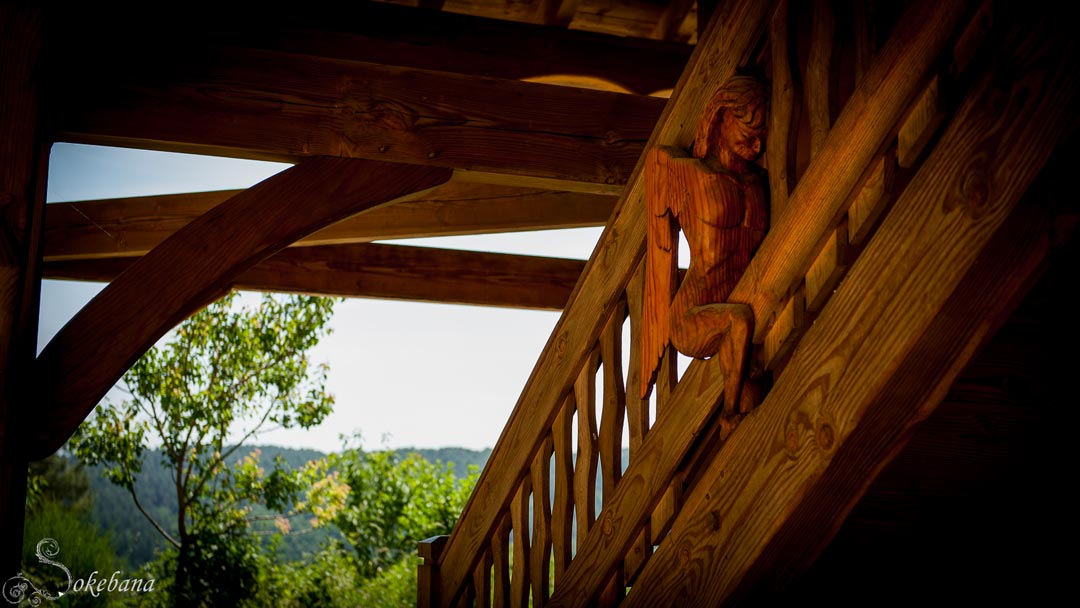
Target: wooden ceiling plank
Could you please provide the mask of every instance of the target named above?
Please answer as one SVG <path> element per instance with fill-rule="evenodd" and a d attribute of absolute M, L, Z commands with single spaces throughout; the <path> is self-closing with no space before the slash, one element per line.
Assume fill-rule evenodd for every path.
<path fill-rule="evenodd" d="M 419 195 L 407 195 L 400 200 L 341 221 L 300 240 L 292 246 L 307 246 L 369 242 L 379 240 L 601 226 L 607 221 L 617 199 L 610 196 L 530 189 L 451 181 Z M 222 191 L 152 196 L 49 204 L 46 209 L 45 250 L 45 261 L 71 260 L 142 255 L 211 208 L 243 191 Z"/>
<path fill-rule="evenodd" d="M 363 297 L 546 310 L 562 310 L 586 262 L 577 260 L 395 245 L 365 243 L 344 245 L 326 245 L 285 249 L 239 275 L 231 285 L 237 289 L 353 297 Z M 133 257 L 45 262 L 43 270 L 44 278 L 104 282 L 111 282 L 138 260 Z"/>
<path fill-rule="evenodd" d="M 251 49 L 217 49 L 177 66 L 149 74 L 102 74 L 101 85 L 58 90 L 64 104 L 55 106 L 57 140 L 290 161 L 313 155 L 348 157 L 611 185 L 625 184 L 665 103 L 664 99 L 535 83 L 476 77 Z"/>
<path fill-rule="evenodd" d="M 903 446 L 915 425 L 931 413 L 951 383 L 1048 255 L 1054 224 L 1042 201 L 1019 202 L 1066 132 L 1076 110 L 1078 82 L 1074 48 L 1028 23 L 1020 25 L 1005 64 L 988 70 L 980 85 L 971 90 L 940 140 L 805 337 L 763 404 L 743 421 L 713 458 L 686 500 L 686 506 L 628 598 L 628 606 L 655 605 L 662 598 L 679 597 L 692 604 L 715 605 L 740 599 L 742 592 L 779 585 L 815 557 L 877 474 Z M 970 188 L 973 178 L 988 187 L 973 195 Z"/>
<path fill-rule="evenodd" d="M 225 292 L 239 274 L 304 236 L 342 219 L 413 192 L 430 188 L 450 179 L 450 170 L 338 158 L 312 158 L 263 181 L 196 219 L 143 257 L 96 296 L 49 342 L 36 361 L 34 380 L 40 388 L 35 408 L 28 408 L 24 448 L 30 459 L 41 458 L 57 450 L 133 362 L 171 328 Z M 287 204 L 299 197 L 310 202 L 306 205 Z"/>

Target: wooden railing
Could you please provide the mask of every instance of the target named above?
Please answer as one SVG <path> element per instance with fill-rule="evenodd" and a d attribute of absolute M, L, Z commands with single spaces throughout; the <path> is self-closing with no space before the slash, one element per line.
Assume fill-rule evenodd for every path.
<path fill-rule="evenodd" d="M 693 485 L 703 463 L 727 439 L 738 420 L 716 417 L 725 372 L 716 360 L 694 361 L 680 379 L 670 349 L 660 367 L 652 404 L 637 397 L 637 366 L 645 234 L 639 165 L 534 371 L 452 536 L 422 547 L 420 605 L 616 605 L 645 569 L 680 508 L 680 496 Z M 920 161 L 921 148 L 941 123 L 936 93 L 940 78 L 958 73 L 980 39 L 972 5 L 916 1 L 895 25 L 888 43 L 877 52 L 867 36 L 866 15 L 836 20 L 824 2 L 814 5 L 809 72 L 801 80 L 790 72 L 787 48 L 800 48 L 785 1 L 769 6 L 751 1 L 728 3 L 717 12 L 660 121 L 649 145 L 686 145 L 703 102 L 741 64 L 771 67 L 774 97 L 767 156 L 774 221 L 770 231 L 729 301 L 746 303 L 755 311 L 755 369 L 778 374 L 810 318 L 819 311 L 888 206 L 897 183 Z M 818 47 L 833 39 L 830 23 L 858 23 L 851 35 L 860 51 L 854 66 L 814 66 L 832 54 Z M 800 111 L 808 106 L 809 146 L 799 146 Z M 629 464 L 623 471 L 622 443 L 629 444 Z M 595 492 L 599 485 L 601 510 L 595 514 Z M 840 91 L 844 99 L 828 100 L 829 90 Z M 829 106 L 843 108 L 832 122 Z M 622 353 L 628 351 L 630 364 L 625 370 Z"/>

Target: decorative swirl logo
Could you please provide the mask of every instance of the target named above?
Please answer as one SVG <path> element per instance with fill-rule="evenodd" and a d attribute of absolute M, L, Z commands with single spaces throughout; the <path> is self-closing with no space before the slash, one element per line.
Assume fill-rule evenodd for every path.
<path fill-rule="evenodd" d="M 40 563 L 60 568 L 64 572 L 67 582 L 65 588 L 53 596 L 46 590 L 37 588 L 30 579 L 21 572 L 5 581 L 2 590 L 4 599 L 11 604 L 18 604 L 23 601 L 28 601 L 31 606 L 39 606 L 43 600 L 55 601 L 62 597 L 70 590 L 72 583 L 72 577 L 68 567 L 52 559 L 59 555 L 59 544 L 54 538 L 44 538 L 36 544 L 36 555 Z"/>

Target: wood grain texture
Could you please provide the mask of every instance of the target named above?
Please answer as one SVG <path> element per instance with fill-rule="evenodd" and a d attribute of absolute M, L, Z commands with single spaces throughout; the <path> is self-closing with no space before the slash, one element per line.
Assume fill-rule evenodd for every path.
<path fill-rule="evenodd" d="M 533 529 L 531 542 L 530 575 L 533 605 L 538 606 L 545 604 L 549 596 L 552 546 L 551 521 L 551 458 L 553 454 L 553 440 L 549 436 L 542 443 L 531 468 L 532 508 Z"/>
<path fill-rule="evenodd" d="M 640 366 L 636 364 L 640 357 L 641 325 L 641 308 L 643 300 L 644 282 L 644 265 L 642 264 L 632 277 L 626 289 L 626 299 L 630 324 L 630 365 L 626 385 L 637 388 L 640 384 Z M 626 392 L 626 412 L 630 462 L 638 457 L 638 451 L 649 429 L 650 422 L 649 401 L 640 397 L 639 391 L 632 389 Z M 624 582 L 630 584 L 651 553 L 652 547 L 648 527 L 645 527 L 627 553 L 624 563 Z"/>
<path fill-rule="evenodd" d="M 536 450 L 600 334 L 610 310 L 641 261 L 644 251 L 644 206 L 642 200 L 641 167 L 637 167 L 579 283 L 527 383 L 449 542 L 440 570 L 447 595 L 456 596 L 479 555 L 478 549 L 488 540 L 513 491 L 511 479 L 528 468 Z M 691 140 L 695 121 L 686 119 L 697 114 L 705 102 L 748 56 L 764 30 L 772 10 L 771 3 L 742 0 L 724 4 L 714 16 L 712 34 L 700 43 L 686 70 L 696 77 L 683 79 L 663 112 L 649 145 L 685 145 Z"/>
<path fill-rule="evenodd" d="M 572 558 L 574 505 L 573 486 L 573 446 L 572 423 L 575 404 L 572 395 L 568 395 L 564 400 L 552 428 L 554 456 L 555 480 L 551 522 L 553 553 L 553 571 L 555 583 L 557 587 Z"/>
<path fill-rule="evenodd" d="M 530 546 L 529 515 L 531 484 L 531 479 L 527 476 L 522 480 L 518 490 L 512 501 L 510 511 L 510 519 L 513 530 L 511 570 L 510 579 L 510 600 L 509 605 L 513 608 L 527 608 L 530 604 L 530 591 L 531 555 Z"/>
<path fill-rule="evenodd" d="M 812 313 L 818 312 L 823 306 L 825 302 L 842 277 L 847 265 L 848 251 L 847 234 L 848 234 L 846 219 L 837 228 L 815 260 L 805 278 L 805 302 L 806 310 Z"/>
<path fill-rule="evenodd" d="M 60 90 L 68 98 L 63 107 L 55 108 L 58 140 L 289 161 L 312 155 L 338 156 L 605 184 L 622 184 L 627 180 L 665 103 L 657 98 L 491 78 L 485 78 L 252 49 L 210 49 L 204 56 L 176 69 L 167 83 L 119 74 L 106 90 Z"/>
<path fill-rule="evenodd" d="M 934 76 L 914 104 L 900 128 L 898 135 L 897 154 L 897 162 L 900 167 L 909 168 L 914 166 L 919 155 L 945 117 L 939 101 L 939 78 Z"/>
<path fill-rule="evenodd" d="M 437 536 L 420 541 L 418 548 L 418 555 L 420 559 L 417 572 L 418 584 L 418 590 L 417 607 L 428 608 L 438 605 L 437 595 L 438 591 L 438 575 L 437 568 L 438 556 L 444 548 L 448 537 L 444 536 Z"/>
<path fill-rule="evenodd" d="M 510 556 L 509 536 L 511 524 L 508 512 L 500 522 L 491 539 L 491 553 L 493 561 L 493 607 L 505 607 L 510 605 L 511 591 L 510 576 Z M 442 605 L 451 605 L 452 598 L 443 599 L 441 595 Z"/>
<path fill-rule="evenodd" d="M 609 575 L 621 562 L 648 523 L 649 517 L 663 494 L 671 488 L 671 481 L 687 449 L 703 428 L 711 414 L 711 407 L 673 407 L 660 412 L 655 425 L 631 460 L 615 492 L 601 513 L 598 523 L 578 546 L 578 551 L 562 582 L 558 583 L 549 606 L 587 606 L 606 582 Z M 717 359 L 710 359 L 690 367 L 671 399 L 679 404 L 685 399 L 700 399 L 700 403 L 717 403 L 722 395 L 723 371 Z"/>
<path fill-rule="evenodd" d="M 621 301 L 615 308 L 600 338 L 601 370 L 603 381 L 603 396 L 598 441 L 601 475 L 602 500 L 606 500 L 613 493 L 622 471 L 622 437 L 626 412 L 626 393 L 623 379 L 622 362 L 622 351 L 623 323 L 626 317 L 626 305 Z"/>
<path fill-rule="evenodd" d="M 486 551 L 479 562 L 473 576 L 472 584 L 476 605 L 486 608 L 492 605 L 492 560 L 490 552 Z"/>
<path fill-rule="evenodd" d="M 765 152 L 768 170 L 770 199 L 770 218 L 778 218 L 786 206 L 794 180 L 789 152 L 794 108 L 802 102 L 797 96 L 798 92 L 793 81 L 788 49 L 789 31 L 788 25 L 789 19 L 788 0 L 781 0 L 777 5 L 769 25 L 770 54 L 772 63 L 771 96 L 768 119 L 768 141 Z"/>
<path fill-rule="evenodd" d="M 536 13 L 534 19 L 537 23 L 547 25 L 568 26 L 575 16 L 579 2 L 579 0 L 539 0 L 536 3 Z"/>
<path fill-rule="evenodd" d="M 810 156 L 811 160 L 819 154 L 828 136 L 831 123 L 829 94 L 830 90 L 831 66 L 835 28 L 835 20 L 829 0 L 814 0 L 811 39 L 806 71 L 806 96 L 810 134 Z"/>
<path fill-rule="evenodd" d="M 773 228 L 730 300 L 758 304 L 754 308 L 759 336 L 765 334 L 784 300 L 775 300 L 776 286 L 783 283 L 785 292 L 798 283 L 834 224 L 832 219 L 842 211 L 848 192 L 857 184 L 862 171 L 898 121 L 907 102 L 896 102 L 897 96 L 908 100 L 915 94 L 918 80 L 928 69 L 963 16 L 963 6 L 938 6 L 928 2 L 914 4 L 896 29 L 899 34 L 882 51 L 862 86 L 852 97 L 833 129 L 844 135 L 832 137 L 819 156 L 820 161 L 810 168 L 793 194 L 791 208 Z M 610 556 L 627 547 L 636 534 L 637 509 L 652 509 L 654 504 L 645 497 L 658 495 L 646 492 L 627 501 L 624 493 L 643 491 L 628 480 L 633 473 L 628 468 L 614 500 L 621 505 L 600 516 L 626 522 L 625 526 L 616 527 L 611 539 L 604 542 L 587 540 L 580 551 L 590 551 L 591 558 L 582 561 L 580 552 L 574 563 L 590 564 L 578 572 L 582 579 L 568 582 L 566 595 L 558 597 L 569 605 L 580 605 L 588 601 L 588 596 L 574 595 L 603 585 L 603 579 L 593 582 L 586 578 L 586 572 L 607 573 L 612 566 Z M 709 363 L 694 362 L 677 388 L 689 395 L 714 387 L 719 370 L 714 370 L 706 383 L 699 375 Z M 661 441 L 652 439 L 657 433 L 657 427 L 651 431 L 642 447 L 643 454 L 651 443 L 678 452 L 678 433 L 705 423 L 703 421 L 673 423 Z M 669 463 L 645 465 L 639 461 L 644 477 L 654 484 L 670 479 L 675 470 L 677 458 L 671 457 Z M 843 159 L 862 159 L 861 164 L 847 165 L 834 162 Z M 796 204 L 802 197 L 815 201 L 815 205 Z M 700 403 L 710 403 L 707 393 L 694 400 Z M 848 172 L 836 172 L 836 166 L 851 166 Z M 661 408 L 657 425 L 668 414 Z M 889 84 L 888 94 L 878 85 Z M 603 549 L 593 549 L 594 543 L 603 545 Z M 816 194 L 831 194 L 825 200 Z M 644 585 L 640 578 L 634 588 Z M 698 411 L 702 408 L 676 408 Z M 632 457 L 630 468 L 637 466 Z M 797 262 L 799 255 L 807 257 Z"/>
<path fill-rule="evenodd" d="M 271 177 L 200 217 L 141 259 L 90 302 L 53 338 L 38 358 L 34 376 L 42 390 L 36 397 L 40 405 L 28 417 L 30 431 L 23 437 L 28 456 L 41 458 L 56 450 L 137 358 L 172 327 L 222 294 L 239 274 L 315 230 L 413 191 L 430 188 L 449 179 L 449 170 L 350 159 L 316 158 Z M 300 195 L 319 204 L 299 206 L 287 204 Z"/>
<path fill-rule="evenodd" d="M 166 60 L 199 52 L 203 44 L 210 42 L 446 72 L 512 79 L 520 79 L 553 73 L 574 74 L 609 80 L 643 95 L 673 87 L 693 49 L 690 45 L 615 37 L 581 30 L 538 26 L 534 24 L 460 14 L 451 2 L 451 12 L 420 11 L 387 3 L 358 1 L 340 5 L 330 12 L 309 7 L 291 11 L 250 11 L 239 5 L 215 6 L 214 20 L 206 20 L 200 12 L 176 13 L 149 30 L 140 27 L 122 5 L 65 7 L 65 12 L 53 14 L 60 54 L 74 70 L 98 65 L 103 61 L 115 65 Z M 532 14 L 521 21 L 532 21 L 538 3 L 514 3 Z M 561 12 L 573 16 L 574 2 L 563 0 Z M 140 58 L 124 52 L 131 48 L 140 48 Z M 87 73 L 73 75 L 93 79 Z"/>
<path fill-rule="evenodd" d="M 687 18 L 695 4 L 695 0 L 671 0 L 664 9 L 656 23 L 651 33 L 651 37 L 660 40 L 672 40 L 676 39 L 684 22 Z"/>
<path fill-rule="evenodd" d="M 577 546 L 579 550 L 585 536 L 594 523 L 596 516 L 596 479 L 598 459 L 597 441 L 596 398 L 595 384 L 599 361 L 599 350 L 594 350 L 588 357 L 574 385 L 574 392 L 577 414 L 577 428 L 576 459 L 573 479 Z"/>
<path fill-rule="evenodd" d="M 391 299 L 547 310 L 561 310 L 584 268 L 584 261 L 541 257 L 367 243 L 351 245 L 331 245 L 285 249 L 236 276 L 228 285 L 235 289 Z M 47 278 L 110 282 L 140 258 L 107 258 L 48 262 L 43 265 L 43 275 Z"/>
<path fill-rule="evenodd" d="M 766 336 L 761 349 L 761 356 L 766 370 L 780 371 L 776 369 L 790 352 L 800 335 L 799 330 L 804 329 L 806 308 L 805 287 L 800 287 L 786 303 L 776 321 Z"/>
<path fill-rule="evenodd" d="M 859 245 L 863 244 L 871 233 L 881 215 L 892 199 L 896 163 L 895 148 L 892 148 L 872 162 L 853 202 L 847 212 L 848 230 L 848 240 L 850 244 Z"/>
<path fill-rule="evenodd" d="M 748 304 L 755 313 L 755 343 L 760 343 L 778 317 L 789 296 L 800 283 L 848 204 L 848 197 L 861 181 L 863 173 L 888 138 L 895 135 L 898 123 L 927 76 L 933 63 L 970 12 L 964 3 L 937 3 L 918 0 L 908 8 L 862 82 L 849 99 L 830 131 L 830 136 L 815 161 L 809 166 L 792 193 L 788 211 L 774 223 L 743 277 L 728 300 Z"/>
<path fill-rule="evenodd" d="M 911 427 L 929 414 L 997 319 L 1045 256 L 1052 231 L 1046 218 L 1029 207 L 1014 208 L 1051 153 L 1076 110 L 1077 78 L 1075 44 L 1022 21 L 1003 42 L 1010 55 L 971 90 L 930 156 L 904 192 L 804 340 L 762 406 L 743 422 L 713 460 L 705 479 L 695 487 L 666 544 L 657 550 L 626 605 L 668 605 L 674 596 L 703 605 L 720 605 L 743 587 L 784 579 L 828 542 L 839 521 L 910 434 Z M 986 186 L 972 191 L 972 182 Z"/>
<path fill-rule="evenodd" d="M 37 263 L 40 258 L 40 234 L 46 189 L 48 147 L 39 128 L 39 61 L 44 35 L 44 19 L 37 5 L 19 6 L 4 2 L 0 7 L 0 144 L 0 537 L 4 538 L 4 547 L 0 551 L 0 576 L 6 579 L 20 571 L 27 484 L 27 459 L 20 454 L 18 445 L 23 429 L 21 417 L 37 387 L 30 380 L 36 344 L 40 286 Z"/>
<path fill-rule="evenodd" d="M 597 32 L 619 36 L 629 36 L 648 39 L 653 33 L 655 24 L 659 21 L 665 9 L 663 5 L 650 3 L 614 2 L 607 0 L 579 0 L 578 10 L 574 21 L 577 26 Z"/>
<path fill-rule="evenodd" d="M 453 181 L 419 195 L 408 195 L 395 202 L 341 221 L 298 241 L 294 246 L 360 243 L 380 240 L 598 226 L 605 224 L 618 198 L 614 196 Z M 47 205 L 44 244 L 44 260 L 80 259 L 142 255 L 202 214 L 242 191 L 218 191 L 58 203 Z M 306 204 L 300 199 L 292 204 Z"/>

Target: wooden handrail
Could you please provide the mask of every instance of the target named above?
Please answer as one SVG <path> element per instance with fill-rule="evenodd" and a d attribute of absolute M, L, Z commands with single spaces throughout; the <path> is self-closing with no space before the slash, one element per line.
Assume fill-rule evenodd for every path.
<path fill-rule="evenodd" d="M 479 563 L 493 534 L 502 540 L 508 526 L 516 538 L 524 523 L 507 521 L 510 500 L 519 505 L 529 493 L 529 473 L 542 443 L 554 437 L 556 491 L 551 521 L 555 560 L 555 591 L 548 605 L 616 604 L 677 510 L 680 483 L 671 484 L 692 446 L 708 428 L 722 387 L 723 371 L 717 361 L 696 362 L 667 396 L 654 429 L 647 432 L 648 407 L 615 390 L 604 398 L 601 450 L 610 442 L 612 421 L 629 414 L 633 449 L 625 477 L 616 483 L 620 471 L 601 462 L 604 507 L 595 525 L 590 516 L 595 460 L 588 450 L 597 440 L 589 423 L 596 404 L 592 391 L 597 353 L 614 358 L 614 348 L 597 340 L 622 325 L 624 302 L 636 310 L 631 279 L 641 263 L 645 240 L 640 165 L 629 184 L 541 358 L 440 561 L 442 605 L 451 605 L 464 593 L 468 580 L 489 576 L 487 561 Z M 847 209 L 864 198 L 863 217 L 870 217 L 888 198 L 872 196 L 883 152 L 902 125 L 912 101 L 921 93 L 938 58 L 971 5 L 922 1 L 910 7 L 828 133 L 748 270 L 729 299 L 751 305 L 757 319 L 755 343 L 773 345 L 760 349 L 772 365 L 799 324 L 805 304 L 802 285 L 813 271 L 816 295 L 840 275 L 830 263 L 843 253 Z M 736 0 L 718 12 L 654 132 L 650 145 L 686 145 L 704 98 L 749 58 L 774 14 L 771 9 Z M 567 439 L 574 416 L 579 424 L 578 467 L 569 465 Z M 578 543 L 572 561 L 567 546 L 569 509 L 576 511 Z M 532 601 L 543 603 L 548 589 L 533 589 Z M 513 585 L 516 602 L 525 602 L 520 585 Z M 726 437 L 731 423 L 722 423 L 716 432 Z M 652 526 L 646 521 L 663 496 Z M 605 367 L 604 379 L 614 375 Z M 496 582 L 502 576 L 496 563 Z"/>

